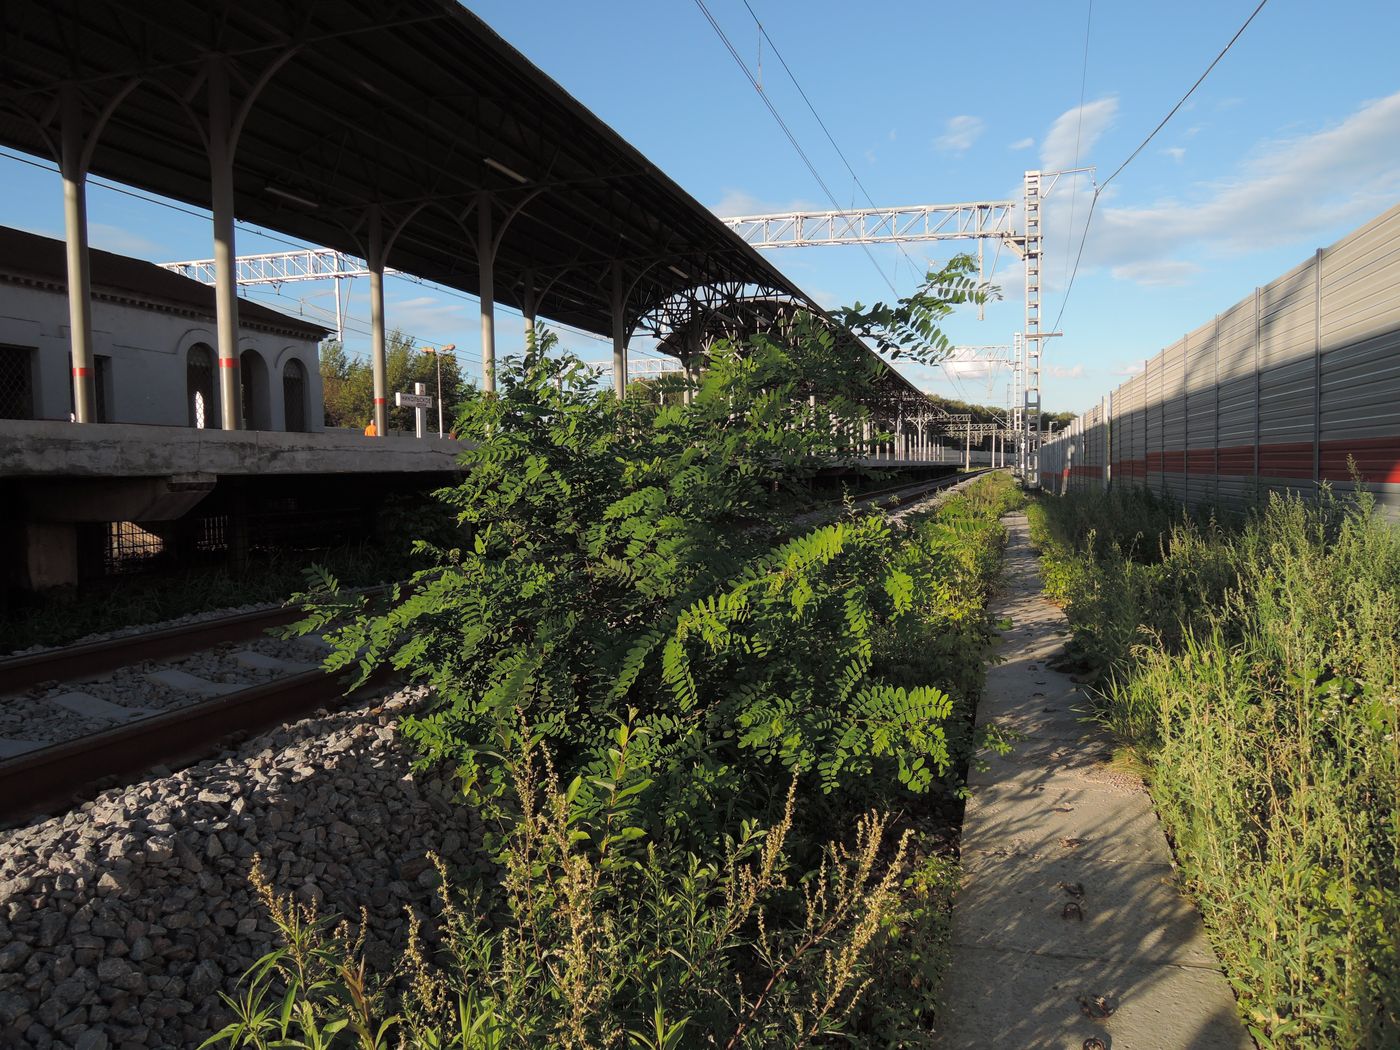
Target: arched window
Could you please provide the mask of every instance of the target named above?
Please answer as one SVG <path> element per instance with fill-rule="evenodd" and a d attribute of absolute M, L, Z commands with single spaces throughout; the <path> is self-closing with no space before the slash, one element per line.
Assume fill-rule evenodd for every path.
<path fill-rule="evenodd" d="M 239 366 L 243 425 L 246 430 L 266 430 L 271 428 L 268 370 L 263 358 L 257 351 L 249 349 L 241 353 Z"/>
<path fill-rule="evenodd" d="M 187 355 L 187 391 L 188 425 L 200 429 L 217 425 L 214 395 L 214 358 L 211 348 L 205 344 L 197 343 L 190 348 Z"/>
<path fill-rule="evenodd" d="M 305 432 L 307 428 L 306 395 L 306 372 L 302 362 L 292 357 L 284 365 L 282 381 L 284 404 L 285 429 L 289 432 Z"/>

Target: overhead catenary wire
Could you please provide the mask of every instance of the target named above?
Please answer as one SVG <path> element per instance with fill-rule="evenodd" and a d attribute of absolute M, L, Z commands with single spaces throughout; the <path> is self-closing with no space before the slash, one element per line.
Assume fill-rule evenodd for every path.
<path fill-rule="evenodd" d="M 761 33 L 761 40 L 767 40 L 770 49 L 779 62 L 850 175 L 855 185 L 860 191 L 871 208 L 879 208 L 808 95 L 748 0 L 743 0 L 744 5 Z M 919 276 L 917 267 L 902 242 L 895 242 L 900 252 Z M 896 258 L 896 279 L 898 275 L 898 262 Z"/>
<path fill-rule="evenodd" d="M 1094 191 L 1069 282 L 1057 316 L 1051 330 L 1058 330 L 1081 262 L 1087 237 L 1097 202 L 1105 189 L 1142 151 L 1182 107 L 1235 44 L 1266 5 L 1269 0 L 1260 0 L 1249 16 L 1188 90 L 1151 132 L 1113 172 Z"/>
<path fill-rule="evenodd" d="M 209 212 L 187 206 L 95 176 L 89 176 L 87 180 L 90 185 L 206 222 L 213 221 Z M 385 276 L 410 282 L 437 292 L 480 305 L 480 298 L 415 275 L 393 270 Z M 323 247 L 277 234 L 244 220 L 235 220 L 237 227 L 243 231 L 290 248 L 314 250 Z M 7 148 L 0 148 L 0 157 L 56 174 L 60 173 L 57 165 Z M 594 333 L 560 322 L 550 321 L 550 327 L 558 328 L 599 342 L 610 343 L 609 337 Z M 640 350 L 635 350 L 645 356 L 651 356 Z"/>
<path fill-rule="evenodd" d="M 818 184 L 835 210 L 842 210 L 834 194 L 776 107 L 730 39 L 708 8 L 703 0 L 694 0 L 697 6 L 754 89 L 814 179 Z M 873 266 L 890 289 L 892 294 L 897 294 L 897 289 L 866 244 L 861 244 L 862 249 Z"/>
<path fill-rule="evenodd" d="M 1093 7 L 1093 0 L 1088 0 L 1081 77 L 1081 85 L 1076 120 L 1076 136 L 1073 168 L 1078 170 L 1081 152 L 1083 114 L 1087 80 L 1087 74 Z M 1066 228 L 1066 245 L 1064 266 L 1062 270 L 1062 281 L 1068 268 L 1077 200 L 1079 175 L 1077 172 L 1072 178 L 1070 215 Z"/>

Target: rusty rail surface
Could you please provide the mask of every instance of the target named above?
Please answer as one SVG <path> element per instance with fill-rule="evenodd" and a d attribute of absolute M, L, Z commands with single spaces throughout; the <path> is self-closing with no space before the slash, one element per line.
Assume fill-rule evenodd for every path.
<path fill-rule="evenodd" d="M 181 766 L 205 757 L 235 734 L 249 734 L 294 719 L 322 707 L 338 706 L 386 682 L 388 673 L 379 675 L 347 698 L 341 677 L 317 669 L 266 683 L 159 714 L 144 717 L 107 730 L 25 752 L 0 762 L 0 820 L 11 821 L 66 809 L 81 798 L 158 765 Z"/>
<path fill-rule="evenodd" d="M 267 629 L 290 623 L 304 615 L 297 609 L 278 607 L 168 627 L 142 634 L 134 634 L 58 648 L 0 660 L 0 694 L 20 691 L 47 681 L 66 681 L 145 661 L 193 653 L 222 643 L 261 636 Z"/>

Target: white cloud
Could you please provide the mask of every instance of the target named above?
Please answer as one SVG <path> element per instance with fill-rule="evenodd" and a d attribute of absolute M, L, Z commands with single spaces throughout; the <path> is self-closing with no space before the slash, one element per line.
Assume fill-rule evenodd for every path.
<path fill-rule="evenodd" d="M 1087 103 L 1083 106 L 1070 109 L 1057 118 L 1042 141 L 1041 151 L 1042 169 L 1046 171 L 1057 171 L 1084 165 L 1094 146 L 1113 123 L 1118 107 L 1117 99 L 1110 96 Z"/>
<path fill-rule="evenodd" d="M 776 202 L 763 200 L 746 191 L 735 189 L 727 189 L 719 201 L 709 209 L 719 217 L 732 217 L 769 214 L 817 209 L 817 205 L 799 198 L 783 202 Z"/>
<path fill-rule="evenodd" d="M 1147 260 L 1113 267 L 1111 271 L 1113 278 L 1131 281 L 1146 286 L 1178 286 L 1187 284 L 1202 268 L 1197 264 L 1182 260 L 1164 259 L 1160 260 Z"/>
<path fill-rule="evenodd" d="M 89 224 L 89 241 L 92 247 L 115 253 L 158 261 L 163 261 L 169 258 L 169 252 L 164 246 L 137 233 L 116 226 L 95 222 Z"/>
<path fill-rule="evenodd" d="M 388 327 L 402 329 L 405 333 L 429 339 L 439 333 L 465 329 L 469 325 L 474 327 L 478 324 L 479 310 L 474 303 L 428 295 L 422 295 L 403 299 L 391 298 L 386 306 L 386 322 Z"/>
<path fill-rule="evenodd" d="M 1136 363 L 1131 363 L 1117 366 L 1111 369 L 1111 374 L 1120 377 L 1130 377 L 1141 374 L 1144 370 L 1144 365 L 1140 362 Z"/>
<path fill-rule="evenodd" d="M 165 246 L 136 233 L 116 226 L 91 221 L 88 226 L 90 247 L 118 254 L 156 261 L 168 261 L 172 255 Z M 17 226 L 23 231 L 58 240 L 66 240 L 64 230 L 25 226 Z"/>
<path fill-rule="evenodd" d="M 1028 136 L 1010 144 L 1008 148 L 1016 151 L 1032 148 L 1035 144 L 1035 138 Z"/>
<path fill-rule="evenodd" d="M 1168 147 L 1161 150 L 1161 153 L 1169 157 L 1177 163 L 1181 163 L 1187 151 L 1184 147 Z"/>
<path fill-rule="evenodd" d="M 1081 364 L 1077 364 L 1071 367 L 1067 367 L 1058 365 L 1052 365 L 1047 369 L 1051 377 L 1057 379 L 1077 379 L 1082 378 L 1085 374 L 1085 367 Z"/>
<path fill-rule="evenodd" d="M 1262 143 L 1228 178 L 1194 184 L 1183 199 L 1166 198 L 1144 206 L 1113 206 L 1102 199 L 1086 251 L 1086 263 L 1124 269 L 1154 262 L 1158 267 L 1140 272 L 1159 281 L 1163 273 L 1160 267 L 1172 254 L 1191 247 L 1228 255 L 1287 245 L 1343 225 L 1354 225 L 1392 205 L 1400 194 L 1400 96 L 1400 92 L 1368 103 L 1335 125 L 1314 132 Z M 1174 276 L 1184 275 L 1179 265 Z"/>
<path fill-rule="evenodd" d="M 888 133 L 888 139 L 892 142 L 896 141 L 897 135 L 895 129 L 891 129 Z"/>
<path fill-rule="evenodd" d="M 873 165 L 877 164 L 877 158 L 874 150 L 867 149 L 865 152 L 865 158 L 868 164 Z"/>
<path fill-rule="evenodd" d="M 981 118 L 970 115 L 958 115 L 948 119 L 946 123 L 944 133 L 934 140 L 934 146 L 942 152 L 962 153 L 971 147 L 985 129 L 985 123 Z"/>

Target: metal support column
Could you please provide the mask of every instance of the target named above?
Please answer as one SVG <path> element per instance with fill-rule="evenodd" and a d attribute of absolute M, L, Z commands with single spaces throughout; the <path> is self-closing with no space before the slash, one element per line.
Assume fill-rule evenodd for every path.
<path fill-rule="evenodd" d="M 222 429 L 240 430 L 242 401 L 239 368 L 239 328 L 236 274 L 235 220 L 233 176 L 233 131 L 227 70 L 221 56 L 210 58 L 207 73 L 207 88 L 209 103 L 209 125 L 208 145 L 211 173 L 211 207 L 213 218 L 218 361 L 221 419 Z"/>
<path fill-rule="evenodd" d="M 964 468 L 966 470 L 970 469 L 971 461 L 971 416 L 969 415 L 967 420 L 966 427 L 965 445 Z"/>
<path fill-rule="evenodd" d="M 81 100 L 75 84 L 63 88 L 60 168 L 63 183 L 70 328 L 71 366 L 74 420 L 81 423 L 96 422 L 96 413 L 86 195 L 86 171 Z"/>
<path fill-rule="evenodd" d="M 492 207 L 490 194 L 483 192 L 478 195 L 476 205 L 478 224 L 477 248 L 478 256 L 483 378 L 483 389 L 489 393 L 496 391 L 496 373 L 494 319 L 494 261 L 495 247 L 492 228 Z"/>
<path fill-rule="evenodd" d="M 371 349 L 373 384 L 373 422 L 379 437 L 386 437 L 388 432 L 387 409 L 387 378 L 384 291 L 384 271 L 385 253 L 383 243 L 382 218 L 379 208 L 375 205 L 369 213 L 368 250 L 367 265 L 370 281 Z"/>
<path fill-rule="evenodd" d="M 525 342 L 527 347 L 535 348 L 536 293 L 533 272 L 527 269 L 524 276 L 522 299 L 522 308 Z"/>
<path fill-rule="evenodd" d="M 614 390 L 619 400 L 625 396 L 627 384 L 627 343 L 626 339 L 624 274 L 621 263 L 613 262 L 611 270 L 611 292 Z"/>

